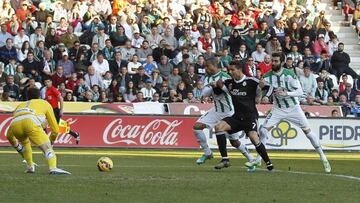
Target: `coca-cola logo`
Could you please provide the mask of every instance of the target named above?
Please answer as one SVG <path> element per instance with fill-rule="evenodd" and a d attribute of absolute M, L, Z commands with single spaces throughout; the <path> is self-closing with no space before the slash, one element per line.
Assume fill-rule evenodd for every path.
<path fill-rule="evenodd" d="M 181 125 L 183 121 L 176 120 L 172 121 L 169 121 L 165 119 L 156 119 L 152 121 L 145 125 L 123 124 L 123 119 L 116 119 L 110 123 L 105 129 L 103 136 L 103 140 L 105 144 L 125 143 L 129 145 L 148 145 L 152 146 L 156 145 L 167 146 L 176 146 L 178 139 L 178 132 L 174 129 Z"/>
<path fill-rule="evenodd" d="M 9 117 L 7 118 L 1 122 L 0 127 L 0 144 L 4 143 L 8 143 L 8 141 L 6 137 L 6 133 L 7 133 L 9 127 L 12 120 L 12 117 Z"/>

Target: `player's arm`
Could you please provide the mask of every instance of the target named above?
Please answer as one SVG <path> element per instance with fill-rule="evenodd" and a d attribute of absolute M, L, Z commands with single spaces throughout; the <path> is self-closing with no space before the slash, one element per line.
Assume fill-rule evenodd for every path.
<path fill-rule="evenodd" d="M 226 84 L 229 84 L 230 79 L 229 79 L 225 81 L 221 80 L 218 80 L 213 86 L 213 92 L 218 95 L 224 93 L 224 92 L 227 93 L 229 92 L 226 86 L 228 85 Z"/>
<path fill-rule="evenodd" d="M 293 97 L 300 97 L 304 95 L 303 90 L 300 83 L 296 78 L 292 78 L 290 81 L 290 83 L 291 87 L 295 90 L 293 91 L 287 92 L 287 95 Z"/>
<path fill-rule="evenodd" d="M 52 108 L 50 104 L 46 102 L 46 113 L 45 115 L 51 129 L 50 141 L 53 143 L 57 137 L 59 133 L 59 127 L 57 122 Z"/>
<path fill-rule="evenodd" d="M 258 89 L 263 90 L 267 90 L 265 95 L 266 97 L 270 97 L 271 95 L 274 91 L 274 87 L 272 86 L 268 83 L 266 81 L 264 78 L 261 78 L 258 83 Z"/>

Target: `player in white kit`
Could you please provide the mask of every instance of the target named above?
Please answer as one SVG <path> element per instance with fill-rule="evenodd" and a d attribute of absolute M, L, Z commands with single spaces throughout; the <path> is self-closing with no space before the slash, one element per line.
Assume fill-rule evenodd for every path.
<path fill-rule="evenodd" d="M 206 73 L 207 73 L 203 79 L 204 87 L 202 94 L 203 97 L 212 96 L 214 101 L 214 107 L 207 112 L 199 118 L 193 127 L 193 131 L 199 144 L 204 151 L 204 153 L 201 157 L 197 159 L 196 164 L 203 164 L 207 160 L 213 158 L 213 154 L 211 150 L 208 145 L 206 135 L 205 137 L 204 129 L 209 128 L 210 132 L 223 118 L 229 117 L 233 115 L 234 111 L 230 95 L 226 93 L 218 95 L 214 94 L 211 84 L 215 83 L 218 80 L 224 80 L 232 78 L 225 72 L 221 71 L 217 64 L 218 62 L 215 60 L 208 60 L 206 63 Z M 234 147 L 240 150 L 243 155 L 250 161 L 254 160 L 253 156 L 249 152 L 244 144 L 239 144 L 238 138 L 240 134 L 236 133 L 227 136 Z"/>
<path fill-rule="evenodd" d="M 288 69 L 284 69 L 281 65 L 282 61 L 281 55 L 277 53 L 272 53 L 272 70 L 265 74 L 261 82 L 262 85 L 267 84 L 271 86 L 275 89 L 273 96 L 274 100 L 274 104 L 272 110 L 268 115 L 263 125 L 259 130 L 260 138 L 264 144 L 269 132 L 274 126 L 282 120 L 286 120 L 301 128 L 304 133 L 320 156 L 322 162 L 327 173 L 331 173 L 331 167 L 320 145 L 318 137 L 311 131 L 309 123 L 299 104 L 298 97 L 303 96 L 303 91 L 301 85 L 294 72 Z M 257 157 L 256 161 L 247 163 L 247 165 L 258 165 L 262 157 Z"/>

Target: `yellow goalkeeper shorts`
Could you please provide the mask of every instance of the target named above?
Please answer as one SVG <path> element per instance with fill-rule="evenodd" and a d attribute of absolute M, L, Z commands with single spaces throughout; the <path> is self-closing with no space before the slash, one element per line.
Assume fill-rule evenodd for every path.
<path fill-rule="evenodd" d="M 29 139 L 31 143 L 37 146 L 40 146 L 46 143 L 50 142 L 48 135 L 45 132 L 41 126 L 37 121 L 35 116 L 29 115 L 23 115 L 25 116 L 21 116 L 14 118 L 8 130 L 7 135 L 8 139 L 14 137 L 19 141 L 22 142 L 26 142 L 27 138 Z"/>

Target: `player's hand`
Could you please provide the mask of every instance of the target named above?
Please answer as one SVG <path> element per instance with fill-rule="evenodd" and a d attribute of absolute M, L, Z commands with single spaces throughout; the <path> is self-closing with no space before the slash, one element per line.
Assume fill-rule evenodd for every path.
<path fill-rule="evenodd" d="M 218 80 L 216 83 L 216 87 L 221 88 L 223 88 L 224 84 L 225 83 L 221 80 Z"/>
<path fill-rule="evenodd" d="M 59 113 L 61 117 L 63 114 L 63 110 L 59 110 L 61 111 Z"/>
<path fill-rule="evenodd" d="M 266 86 L 266 82 L 265 82 L 264 78 L 261 78 L 259 82 L 259 86 L 261 89 L 265 87 Z"/>
<path fill-rule="evenodd" d="M 285 97 L 287 96 L 287 91 L 285 89 L 281 88 L 277 88 L 275 91 L 275 94 L 276 96 Z"/>

